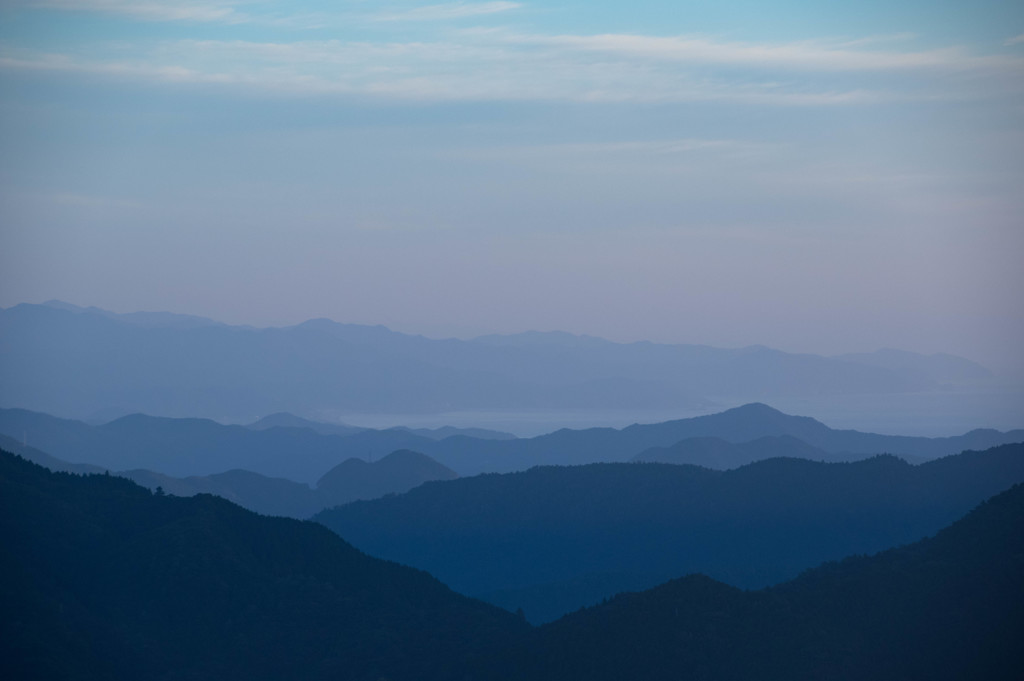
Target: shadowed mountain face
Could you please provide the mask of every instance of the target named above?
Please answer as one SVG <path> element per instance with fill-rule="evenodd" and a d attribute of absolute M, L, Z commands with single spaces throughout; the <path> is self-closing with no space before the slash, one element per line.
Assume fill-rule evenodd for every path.
<path fill-rule="evenodd" d="M 455 594 L 427 574 L 366 556 L 317 524 L 260 516 L 208 494 L 190 498 L 155 495 L 122 478 L 101 475 L 85 477 L 54 473 L 0 451 L 0 570 L 0 606 L 5 614 L 0 624 L 5 650 L 0 666 L 5 678 L 218 679 L 450 679 L 451 666 L 517 636 L 526 628 L 516 617 L 494 607 Z"/>
<path fill-rule="evenodd" d="M 475 668 L 478 678 L 531 681 L 576 678 L 597 680 L 650 679 L 657 681 L 703 679 L 720 681 L 814 679 L 857 681 L 864 679 L 1018 680 L 1024 670 L 1024 654 L 1019 639 L 1024 623 L 1024 487 L 1019 485 L 987 502 L 933 538 L 870 557 L 852 558 L 813 569 L 791 582 L 759 592 L 743 592 L 701 576 L 681 578 L 646 592 L 621 595 L 598 607 L 572 614 L 539 630 L 504 653 Z"/>
<path fill-rule="evenodd" d="M 256 516 L 214 496 L 183 498 L 154 495 L 116 476 L 56 474 L 0 451 L 0 571 L 0 635 L 5 643 L 0 668 L 4 678 L 202 680 L 222 678 L 377 681 L 535 681 L 571 679 L 737 680 L 833 679 L 851 681 L 869 678 L 1017 680 L 1024 666 L 1019 637 L 1024 627 L 1024 489 L 1020 485 L 992 499 L 932 538 L 870 557 L 854 557 L 811 570 L 792 581 L 767 590 L 747 593 L 699 575 L 679 578 L 646 592 L 625 594 L 532 631 L 515 616 L 456 594 L 425 573 L 368 557 L 314 523 Z"/>
<path fill-rule="evenodd" d="M 648 587 L 675 576 L 697 571 L 739 587 L 755 588 L 785 580 L 818 563 L 856 553 L 869 553 L 922 538 L 954 520 L 980 501 L 1024 479 L 1024 445 L 1009 445 L 981 452 L 968 452 L 915 466 L 888 455 L 852 463 L 824 463 L 795 459 L 769 459 L 725 472 L 690 466 L 655 464 L 599 464 L 577 467 L 540 467 L 523 473 L 479 476 L 441 483 L 428 483 L 401 496 L 356 503 L 319 513 L 315 518 L 370 554 L 427 570 L 462 593 L 482 596 L 513 610 L 521 606 L 532 621 L 545 621 L 623 590 Z"/>
<path fill-rule="evenodd" d="M 894 393 L 932 389 L 946 382 L 930 374 L 928 360 L 912 370 L 890 362 L 786 353 L 761 347 L 732 350 L 690 345 L 622 344 L 566 334 L 530 334 L 462 340 L 435 340 L 369 327 L 314 320 L 293 327 L 260 329 L 228 326 L 201 319 L 156 313 L 121 315 L 63 304 L 21 305 L 0 311 L 0 344 L 4 349 L 0 370 L 0 403 L 82 418 L 103 414 L 139 412 L 176 417 L 200 415 L 226 421 L 251 421 L 254 415 L 286 411 L 305 414 L 336 412 L 406 413 L 478 409 L 672 409 L 705 405 L 709 399 L 741 400 L 788 396 Z"/>

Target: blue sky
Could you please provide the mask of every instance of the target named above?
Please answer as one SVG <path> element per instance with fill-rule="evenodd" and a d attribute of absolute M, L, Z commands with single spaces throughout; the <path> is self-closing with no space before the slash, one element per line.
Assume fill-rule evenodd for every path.
<path fill-rule="evenodd" d="M 788 350 L 833 353 L 891 346 L 926 352 L 950 351 L 999 365 L 1020 365 L 1024 334 L 1021 266 L 1024 249 L 1024 10 L 1019 2 L 783 3 L 743 2 L 331 2 L 107 0 L 1 0 L 0 7 L 0 306 L 55 298 L 122 311 L 166 309 L 250 324 L 284 324 L 321 316 L 441 336 L 556 328 L 626 341 L 642 339 L 733 346 L 761 343 Z"/>

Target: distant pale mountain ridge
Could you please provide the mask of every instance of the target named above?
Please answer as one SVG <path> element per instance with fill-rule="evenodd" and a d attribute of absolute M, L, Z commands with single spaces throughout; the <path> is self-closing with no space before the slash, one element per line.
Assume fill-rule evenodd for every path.
<path fill-rule="evenodd" d="M 903 393 L 936 389 L 957 378 L 977 383 L 987 370 L 966 360 L 886 354 L 852 355 L 836 358 L 783 352 L 758 346 L 733 350 L 696 345 L 666 345 L 644 342 L 626 344 L 559 332 L 480 337 L 472 340 L 433 339 L 391 331 L 381 326 L 363 326 L 318 319 L 282 329 L 231 326 L 196 317 L 163 313 L 118 314 L 51 301 L 43 305 L 23 304 L 0 311 L 0 404 L 88 419 L 104 415 L 139 412 L 172 417 L 203 416 L 229 422 L 250 422 L 260 414 L 433 413 L 461 410 L 661 410 L 705 407 L 717 401 L 771 400 L 772 396 L 799 396 Z"/>
<path fill-rule="evenodd" d="M 355 434 L 367 429 L 342 423 L 335 424 L 327 423 L 306 419 L 287 412 L 278 412 L 261 418 L 254 422 L 247 425 L 248 428 L 255 430 L 264 430 L 277 427 L 286 428 L 305 428 L 323 435 L 340 435 L 345 436 Z"/>
<path fill-rule="evenodd" d="M 925 355 L 889 348 L 884 348 L 871 353 L 853 353 L 835 356 L 835 358 L 868 366 L 874 366 L 902 373 L 911 377 L 923 377 L 945 384 L 971 384 L 983 383 L 994 378 L 992 372 L 984 366 L 958 356 L 942 353 Z"/>
<path fill-rule="evenodd" d="M 669 447 L 693 438 L 716 438 L 737 445 L 764 438 L 794 438 L 799 444 L 786 439 L 765 441 L 762 447 L 746 446 L 745 460 L 770 456 L 804 456 L 809 447 L 826 453 L 811 452 L 812 459 L 854 460 L 885 452 L 916 460 L 932 459 L 966 450 L 1024 441 L 1024 430 L 1002 432 L 983 428 L 959 436 L 940 438 L 893 436 L 833 429 L 812 418 L 787 415 L 764 404 L 754 403 L 711 415 L 624 428 L 564 429 L 532 438 L 503 439 L 471 437 L 461 434 L 438 440 L 406 429 L 362 430 L 351 435 L 321 434 L 310 428 L 280 427 L 258 430 L 240 426 L 227 426 L 205 419 L 170 419 L 135 414 L 98 426 L 19 409 L 0 409 L 0 431 L 66 461 L 93 464 L 112 470 L 146 469 L 175 477 L 204 476 L 239 469 L 310 484 L 349 457 L 371 461 L 401 449 L 419 451 L 461 475 L 524 470 L 539 465 L 575 465 L 599 462 L 626 462 L 652 448 Z"/>

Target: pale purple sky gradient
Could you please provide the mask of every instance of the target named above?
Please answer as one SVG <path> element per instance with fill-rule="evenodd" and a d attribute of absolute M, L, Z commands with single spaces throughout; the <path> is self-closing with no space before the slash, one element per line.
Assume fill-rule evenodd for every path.
<path fill-rule="evenodd" d="M 890 347 L 959 354 L 999 367 L 1024 365 L 1024 40 L 1024 12 L 1015 3 L 983 2 L 957 8 L 918 2 L 807 9 L 800 3 L 638 3 L 628 12 L 618 3 L 424 2 L 138 2 L 131 0 L 54 1 L 0 5 L 0 306 L 57 299 L 119 311 L 167 310 L 256 325 L 282 325 L 318 316 L 439 336 L 556 329 L 626 341 L 643 339 L 736 347 L 751 344 L 826 354 Z"/>

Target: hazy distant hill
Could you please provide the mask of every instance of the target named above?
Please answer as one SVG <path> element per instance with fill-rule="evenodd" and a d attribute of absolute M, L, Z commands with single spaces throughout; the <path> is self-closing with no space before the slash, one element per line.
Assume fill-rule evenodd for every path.
<path fill-rule="evenodd" d="M 450 671 L 471 656 L 520 636 L 526 625 L 506 611 L 457 595 L 425 573 L 366 556 L 318 524 L 258 516 L 214 496 L 156 496 L 131 482 L 114 476 L 56 474 L 0 451 L 0 575 L 0 637 L 3 641 L 0 672 L 6 679 L 129 679 L 175 681 L 187 679 L 350 679 L 354 681 L 463 679 Z"/>
<path fill-rule="evenodd" d="M 286 412 L 278 412 L 261 418 L 245 427 L 255 430 L 264 430 L 277 427 L 290 428 L 305 428 L 323 435 L 340 435 L 345 436 L 355 434 L 367 429 L 345 424 L 334 424 L 308 420 Z"/>
<path fill-rule="evenodd" d="M 463 476 L 486 472 L 509 472 L 541 465 L 568 465 L 628 461 L 653 447 L 669 447 L 685 439 L 711 437 L 738 444 L 764 437 L 790 436 L 828 453 L 825 458 L 815 453 L 811 458 L 854 460 L 885 452 L 915 459 L 931 459 L 969 449 L 983 449 L 1001 444 L 1024 441 L 1024 431 L 976 430 L 961 436 L 942 438 L 901 437 L 832 429 L 813 419 L 788 415 L 762 404 L 750 404 L 713 415 L 624 428 L 564 429 L 534 438 L 486 439 L 456 435 L 440 440 L 419 435 L 408 429 L 362 430 L 352 435 L 322 435 L 308 428 L 280 427 L 256 430 L 241 426 L 225 426 L 203 419 L 174 419 L 132 415 L 97 427 L 20 409 L 0 409 L 0 432 L 33 445 L 65 461 L 98 465 L 111 470 L 146 469 L 172 476 L 209 475 L 239 469 L 311 484 L 336 465 L 350 457 L 373 461 L 401 448 L 421 452 Z M 800 455 L 793 448 L 787 455 Z"/>
<path fill-rule="evenodd" d="M 247 426 L 249 429 L 264 430 L 274 427 L 306 428 L 324 435 L 339 435 L 346 436 L 373 429 L 341 424 L 326 423 L 302 418 L 286 412 L 279 412 L 261 418 Z M 496 439 L 503 440 L 516 438 L 514 434 L 482 428 L 462 428 L 447 426 L 438 428 L 420 428 L 396 427 L 395 429 L 406 431 L 414 435 L 435 440 L 439 440 L 458 435 L 482 439 Z"/>
<path fill-rule="evenodd" d="M 327 500 L 342 498 L 347 500 L 371 499 L 394 493 L 404 492 L 428 481 L 456 479 L 457 474 L 424 454 L 407 450 L 398 450 L 373 463 L 354 458 L 346 460 L 326 473 L 317 483 L 318 498 L 322 501 L 320 508 L 328 507 Z"/>
<path fill-rule="evenodd" d="M 24 443 L 6 435 L 0 434 L 0 449 L 16 454 L 27 460 L 45 467 L 52 471 L 73 473 L 80 474 L 105 473 L 107 469 L 89 464 L 70 463 L 52 456 L 36 448 L 25 445 Z"/>
<path fill-rule="evenodd" d="M 356 503 L 322 512 L 314 517 L 368 553 L 427 570 L 462 593 L 485 596 L 509 608 L 522 607 L 533 621 L 544 621 L 627 588 L 653 585 L 674 576 L 698 571 L 736 586 L 759 587 L 785 580 L 820 562 L 857 553 L 867 553 L 916 540 L 941 528 L 987 497 L 1024 479 L 1024 443 L 956 455 L 914 466 L 888 455 L 852 463 L 823 463 L 797 459 L 769 459 L 724 472 L 689 466 L 657 464 L 600 464 L 572 467 L 540 467 L 522 473 L 480 476 L 425 484 L 403 495 Z M 549 598 L 550 584 L 559 584 L 559 599 Z"/>
<path fill-rule="evenodd" d="M 833 429 L 812 418 L 788 415 L 763 404 L 754 403 L 710 415 L 651 424 L 633 425 L 622 429 L 598 428 L 579 430 L 563 429 L 549 434 L 506 442 L 488 442 L 456 437 L 434 445 L 426 444 L 415 447 L 465 476 L 483 472 L 511 472 L 539 465 L 577 465 L 598 462 L 615 462 L 628 461 L 653 447 L 669 447 L 686 439 L 711 437 L 738 444 L 766 437 L 792 437 L 828 454 L 824 457 L 807 449 L 813 459 L 855 460 L 879 453 L 890 453 L 916 460 L 926 460 L 957 453 L 967 449 L 984 449 L 1002 444 L 1024 441 L 1024 430 L 1002 432 L 989 429 L 977 429 L 961 436 L 941 438 L 893 436 Z M 802 456 L 799 449 L 789 449 L 788 456 Z"/>
<path fill-rule="evenodd" d="M 364 500 L 407 491 L 427 481 L 455 479 L 457 474 L 423 454 L 402 449 L 370 463 L 357 459 L 349 459 L 332 468 L 314 486 L 285 479 L 265 476 L 251 471 L 237 469 L 203 476 L 174 477 L 146 469 L 116 470 L 89 464 L 69 463 L 0 433 L 0 447 L 55 471 L 82 473 L 112 473 L 129 479 L 151 490 L 162 489 L 165 493 L 181 496 L 190 496 L 203 493 L 214 494 L 255 512 L 304 519 L 321 510 L 357 500 Z"/>
<path fill-rule="evenodd" d="M 462 428 L 450 426 L 444 426 L 437 428 L 417 428 L 399 427 L 399 429 L 406 430 L 415 435 L 440 441 L 451 437 L 462 436 L 478 439 L 491 440 L 508 440 L 517 439 L 517 436 L 511 433 L 489 429 L 479 428 Z"/>
<path fill-rule="evenodd" d="M 903 374 L 911 379 L 933 381 L 937 383 L 957 385 L 982 383 L 993 378 L 992 372 L 979 364 L 958 356 L 946 354 L 923 355 L 895 349 L 882 349 L 871 353 L 855 353 L 840 355 L 834 358 L 869 366 L 879 367 Z"/>
<path fill-rule="evenodd" d="M 669 447 L 656 447 L 648 449 L 634 457 L 633 461 L 658 463 L 689 464 L 719 470 L 734 468 L 767 458 L 788 457 L 824 461 L 845 461 L 871 456 L 866 454 L 859 457 L 843 454 L 835 455 L 788 435 L 762 437 L 745 443 L 732 443 L 718 437 L 695 437 L 682 440 Z"/>
<path fill-rule="evenodd" d="M 293 327 L 260 329 L 230 326 L 198 318 L 160 313 L 122 315 L 53 302 L 43 305 L 20 305 L 0 311 L 0 405 L 27 408 L 80 418 L 137 412 L 176 417 L 204 416 L 224 421 L 251 421 L 258 415 L 284 411 L 303 414 L 350 411 L 401 413 L 481 409 L 663 409 L 706 405 L 708 399 L 748 400 L 785 396 L 888 393 L 926 390 L 942 383 L 928 374 L 875 362 L 786 353 L 758 346 L 732 350 L 690 345 L 624 344 L 566 334 L 527 334 L 469 340 L 435 340 L 393 332 L 387 329 L 314 320 Z"/>
<path fill-rule="evenodd" d="M 116 475 L 124 477 L 152 491 L 159 489 L 168 494 L 185 497 L 200 494 L 212 494 L 223 498 L 251 511 L 267 515 L 306 519 L 326 507 L 317 491 L 306 484 L 284 479 L 265 476 L 245 470 L 232 470 L 205 476 L 192 476 L 178 478 L 142 469 L 111 472 Z M 356 499 L 371 499 L 371 495 L 350 497 L 340 496 L 328 500 L 338 499 L 342 504 Z"/>
<path fill-rule="evenodd" d="M 623 595 L 539 629 L 498 656 L 475 666 L 469 677 L 503 681 L 559 681 L 570 678 L 598 681 L 703 679 L 721 681 L 816 679 L 859 681 L 866 679 L 901 679 L 1014 681 L 1024 675 L 1024 648 L 1019 644 L 1024 622 L 1024 490 L 1020 485 L 991 499 L 933 538 L 869 557 L 850 558 L 811 570 L 789 583 L 759 592 L 744 592 L 701 576 L 682 577 L 650 591 Z"/>
<path fill-rule="evenodd" d="M 0 413 L 0 431 L 17 439 L 27 438 L 29 444 L 67 461 L 93 464 L 111 470 L 145 469 L 171 476 L 209 475 L 239 469 L 300 482 L 313 482 L 337 464 L 354 455 L 366 455 L 365 449 L 354 454 L 365 439 L 363 430 L 353 436 L 323 435 L 306 428 L 272 428 L 256 430 L 241 426 L 225 426 L 206 419 L 170 419 L 134 414 L 96 427 L 21 409 L 2 409 Z M 375 438 L 387 452 L 433 441 L 397 431 L 383 432 Z"/>
<path fill-rule="evenodd" d="M 349 459 L 332 468 L 313 486 L 280 478 L 273 478 L 244 470 L 232 470 L 217 474 L 176 478 L 144 470 L 121 471 L 117 473 L 153 490 L 160 486 L 166 493 L 184 496 L 206 493 L 218 495 L 247 509 L 265 514 L 305 519 L 321 510 L 358 500 L 368 500 L 387 495 L 406 492 L 427 481 L 456 479 L 457 474 L 425 455 L 407 450 L 398 450 L 376 461 L 368 463 L 360 459 Z"/>

